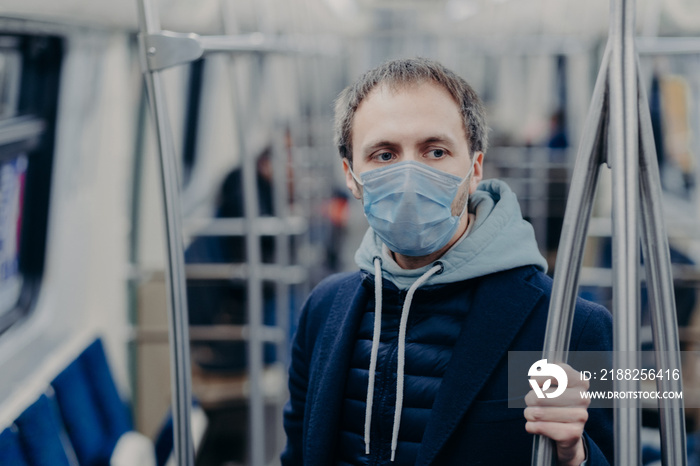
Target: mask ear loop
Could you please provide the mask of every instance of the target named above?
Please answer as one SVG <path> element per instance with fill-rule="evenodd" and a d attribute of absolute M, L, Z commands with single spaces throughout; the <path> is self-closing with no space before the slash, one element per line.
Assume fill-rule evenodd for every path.
<path fill-rule="evenodd" d="M 458 189 L 463 183 L 467 182 L 470 182 L 471 178 L 472 177 L 476 159 L 476 154 L 474 154 L 469 172 L 467 173 L 458 186 Z M 461 212 L 458 217 L 461 218 L 464 214 L 467 209 L 469 198 L 469 193 L 467 193 L 467 199 Z"/>
<path fill-rule="evenodd" d="M 346 166 L 354 180 L 361 186 L 364 186 L 364 184 L 356 175 L 352 169 L 347 159 L 345 159 L 344 157 L 343 162 Z"/>
<path fill-rule="evenodd" d="M 473 174 L 476 159 L 476 155 L 475 154 L 472 158 L 470 169 L 466 176 L 465 176 L 460 184 L 461 185 L 465 181 L 470 178 Z"/>

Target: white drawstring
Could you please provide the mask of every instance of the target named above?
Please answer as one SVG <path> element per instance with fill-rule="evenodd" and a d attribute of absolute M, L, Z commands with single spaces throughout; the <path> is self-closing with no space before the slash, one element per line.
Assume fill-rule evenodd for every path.
<path fill-rule="evenodd" d="M 391 461 L 394 462 L 398 441 L 398 436 L 400 424 L 403 401 L 404 375 L 405 351 L 405 341 L 409 311 L 414 294 L 417 289 L 434 274 L 442 271 L 444 267 L 440 262 L 436 262 L 435 265 L 412 284 L 408 291 L 403 305 L 399 329 L 398 344 L 397 379 L 396 402 L 392 435 L 391 456 Z"/>
<path fill-rule="evenodd" d="M 414 292 L 433 275 L 437 273 L 441 273 L 444 267 L 441 262 L 436 262 L 434 266 L 413 283 L 407 293 L 402 310 L 398 339 L 397 384 L 395 413 L 392 433 L 391 462 L 395 460 L 403 401 L 405 346 L 408 316 Z M 365 454 L 370 454 L 370 434 L 374 389 L 376 368 L 381 331 L 382 287 L 381 257 L 374 257 L 375 273 L 375 306 L 374 327 L 370 361 L 364 432 Z"/>
<path fill-rule="evenodd" d="M 370 360 L 368 388 L 366 406 L 364 435 L 365 445 L 365 454 L 369 454 L 370 450 L 370 432 L 376 367 L 381 328 L 382 294 L 382 283 L 381 258 L 375 256 L 374 260 L 375 272 L 375 304 L 374 327 L 371 352 Z"/>

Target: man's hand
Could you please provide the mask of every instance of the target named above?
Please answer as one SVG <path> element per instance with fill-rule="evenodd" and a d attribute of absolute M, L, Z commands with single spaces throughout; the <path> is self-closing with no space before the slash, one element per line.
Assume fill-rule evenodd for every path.
<path fill-rule="evenodd" d="M 586 380 L 581 380 L 580 373 L 565 364 L 557 364 L 565 370 L 568 378 L 568 384 L 566 390 L 559 396 L 555 398 L 538 398 L 534 391 L 530 391 L 525 398 L 527 406 L 524 412 L 527 422 L 525 427 L 528 433 L 547 436 L 555 441 L 559 466 L 579 466 L 585 459 L 585 450 L 582 436 L 584 427 L 588 417 L 588 407 L 591 401 L 580 394 L 588 390 L 590 383 Z M 543 377 L 538 382 L 541 386 L 547 378 Z M 553 380 L 552 387 L 557 383 Z"/>

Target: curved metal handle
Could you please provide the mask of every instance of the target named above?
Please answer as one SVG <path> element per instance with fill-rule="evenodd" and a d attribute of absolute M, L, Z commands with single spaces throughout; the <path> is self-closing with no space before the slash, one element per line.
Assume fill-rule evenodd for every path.
<path fill-rule="evenodd" d="M 175 152 L 173 146 L 165 103 L 165 96 L 159 71 L 150 70 L 146 58 L 147 54 L 146 37 L 159 32 L 160 27 L 158 19 L 149 0 L 139 0 L 139 12 L 141 60 L 149 98 L 154 117 L 160 156 L 161 183 L 165 210 L 165 217 L 167 252 L 166 282 L 169 316 L 169 332 L 174 443 L 173 454 L 177 465 L 194 466 L 194 451 L 191 427 L 191 405 L 192 399 L 188 319 L 184 259 L 179 192 L 180 184 L 178 177 Z"/>

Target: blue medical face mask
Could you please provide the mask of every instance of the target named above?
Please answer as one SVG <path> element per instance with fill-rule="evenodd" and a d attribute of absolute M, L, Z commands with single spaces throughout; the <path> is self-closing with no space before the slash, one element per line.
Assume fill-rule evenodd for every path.
<path fill-rule="evenodd" d="M 359 181 L 350 168 L 351 175 L 363 188 L 364 211 L 370 225 L 375 232 L 391 251 L 407 256 L 423 256 L 436 252 L 446 245 L 456 232 L 461 217 L 466 209 L 467 200 L 460 215 L 452 215 L 452 206 L 459 188 L 472 175 L 475 157 L 473 157 L 472 165 L 467 175 L 463 178 L 441 171 L 419 162 L 409 161 L 396 163 L 362 173 Z"/>

